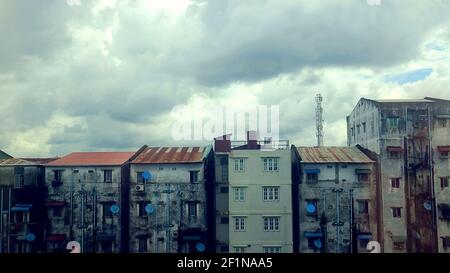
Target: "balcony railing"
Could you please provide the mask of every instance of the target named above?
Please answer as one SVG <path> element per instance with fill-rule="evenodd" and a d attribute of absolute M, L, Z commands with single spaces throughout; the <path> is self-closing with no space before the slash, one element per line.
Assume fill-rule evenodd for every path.
<path fill-rule="evenodd" d="M 271 140 L 261 140 L 257 141 L 231 141 L 231 148 L 234 149 L 241 147 L 244 149 L 247 149 L 244 147 L 253 147 L 255 146 L 260 148 L 261 149 L 275 150 L 284 149 L 288 149 L 289 147 L 289 140 L 279 140 L 275 141 Z"/>

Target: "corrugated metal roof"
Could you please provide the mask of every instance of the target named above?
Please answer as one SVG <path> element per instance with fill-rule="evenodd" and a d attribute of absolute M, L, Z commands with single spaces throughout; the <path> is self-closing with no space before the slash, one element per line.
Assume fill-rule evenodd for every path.
<path fill-rule="evenodd" d="M 36 164 L 46 164 L 56 160 L 60 158 L 57 157 L 53 157 L 55 158 L 21 158 L 27 161 L 32 162 Z"/>
<path fill-rule="evenodd" d="M 434 102 L 434 101 L 426 99 L 377 99 L 373 101 L 375 101 L 381 103 L 419 103 L 430 102 Z"/>
<path fill-rule="evenodd" d="M 39 164 L 19 158 L 11 158 L 7 159 L 0 159 L 0 166 L 6 166 L 23 165 L 39 165 Z"/>
<path fill-rule="evenodd" d="M 203 161 L 205 150 L 206 152 L 207 147 L 147 147 L 131 162 L 136 164 L 157 163 L 197 163 Z"/>
<path fill-rule="evenodd" d="M 75 152 L 70 154 L 44 165 L 47 166 L 102 166 L 121 165 L 131 158 L 135 153 L 133 152 Z"/>
<path fill-rule="evenodd" d="M 356 147 L 298 147 L 298 151 L 300 155 L 302 163 L 337 163 L 335 162 L 344 163 L 370 163 L 374 162 L 361 151 Z"/>

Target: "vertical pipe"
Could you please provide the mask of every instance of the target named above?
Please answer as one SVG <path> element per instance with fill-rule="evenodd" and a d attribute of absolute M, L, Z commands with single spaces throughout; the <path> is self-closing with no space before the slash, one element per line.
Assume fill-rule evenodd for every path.
<path fill-rule="evenodd" d="M 96 250 L 96 246 L 97 220 L 97 196 L 96 189 L 94 186 L 93 191 L 93 229 L 93 251 L 95 254 Z"/>
<path fill-rule="evenodd" d="M 353 191 L 351 188 L 349 191 L 349 208 L 350 226 L 350 253 L 353 253 Z"/>
<path fill-rule="evenodd" d="M 80 196 L 81 198 L 81 253 L 84 253 L 84 198 L 85 196 L 84 191 L 82 191 Z"/>
<path fill-rule="evenodd" d="M 9 188 L 8 191 L 8 211 L 7 215 L 8 223 L 12 222 L 11 221 L 11 205 L 12 199 L 11 201 L 12 195 L 12 188 Z M 10 240 L 9 229 L 7 229 L 7 251 L 5 252 L 9 253 L 10 251 Z"/>
<path fill-rule="evenodd" d="M 3 253 L 3 192 L 4 192 L 3 188 L 0 188 L 0 253 Z"/>
<path fill-rule="evenodd" d="M 339 200 L 339 193 L 337 188 L 336 191 L 336 211 L 337 215 L 336 232 L 336 247 L 335 252 L 338 253 L 339 253 L 340 249 L 340 240 L 339 231 L 340 233 L 339 226 L 340 218 L 339 205 L 340 207 Z"/>
<path fill-rule="evenodd" d="M 438 252 L 438 235 L 436 219 L 437 219 L 435 193 L 435 183 L 433 158 L 432 141 L 431 125 L 432 125 L 430 108 L 428 105 L 427 109 L 428 113 L 428 143 L 429 141 L 428 148 L 428 163 L 430 171 L 430 175 L 431 181 L 430 185 L 432 209 L 432 237 L 431 241 L 432 247 L 432 252 Z"/>

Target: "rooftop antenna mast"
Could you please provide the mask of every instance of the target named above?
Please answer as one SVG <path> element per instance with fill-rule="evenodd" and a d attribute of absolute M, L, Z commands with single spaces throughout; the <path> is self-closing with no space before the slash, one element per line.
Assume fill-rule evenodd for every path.
<path fill-rule="evenodd" d="M 316 125 L 317 133 L 316 131 L 317 141 L 317 146 L 319 147 L 323 146 L 323 112 L 322 103 L 323 99 L 321 95 L 322 94 L 317 94 L 315 98 L 316 104 Z"/>

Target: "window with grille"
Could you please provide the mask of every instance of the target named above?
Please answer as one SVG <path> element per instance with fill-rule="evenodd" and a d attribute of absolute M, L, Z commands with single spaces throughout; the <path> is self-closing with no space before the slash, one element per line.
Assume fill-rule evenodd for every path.
<path fill-rule="evenodd" d="M 279 201 L 279 187 L 263 187 L 263 200 L 266 201 Z"/>
<path fill-rule="evenodd" d="M 245 231 L 245 217 L 234 217 L 235 223 L 234 227 L 235 231 Z"/>
<path fill-rule="evenodd" d="M 264 171 L 270 171 L 268 172 L 274 171 L 278 171 L 279 169 L 279 158 L 264 158 L 263 161 L 263 167 Z"/>
<path fill-rule="evenodd" d="M 264 217 L 264 231 L 279 231 L 279 223 L 280 217 Z"/>

